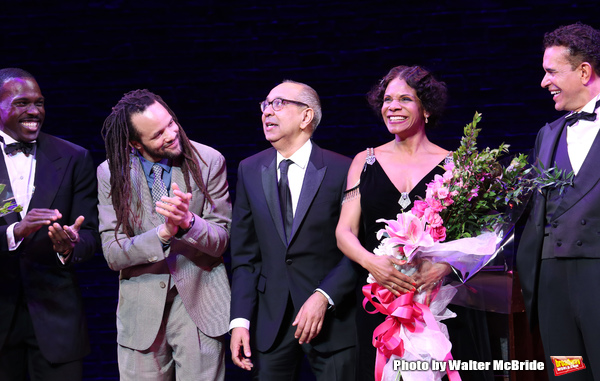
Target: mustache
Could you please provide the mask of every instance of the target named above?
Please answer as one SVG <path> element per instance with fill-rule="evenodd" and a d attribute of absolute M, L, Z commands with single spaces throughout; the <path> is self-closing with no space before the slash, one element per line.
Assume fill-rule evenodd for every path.
<path fill-rule="evenodd" d="M 163 144 L 161 148 L 164 149 L 168 149 L 166 148 L 172 147 L 176 144 L 180 146 L 181 145 L 180 140 L 180 134 L 178 133 L 176 137 L 173 140 L 168 143 Z"/>

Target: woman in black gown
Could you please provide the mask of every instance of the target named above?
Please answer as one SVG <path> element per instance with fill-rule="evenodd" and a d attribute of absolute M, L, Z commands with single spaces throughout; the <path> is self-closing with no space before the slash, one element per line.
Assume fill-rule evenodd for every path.
<path fill-rule="evenodd" d="M 374 380 L 375 352 L 372 342 L 373 331 L 386 317 L 381 314 L 367 314 L 362 307 L 363 296 L 361 290 L 366 281 L 368 273 L 372 274 L 377 282 L 388 289 L 396 295 L 413 290 L 430 291 L 451 271 L 450 265 L 443 263 L 424 263 L 416 274 L 410 277 L 395 269 L 393 264 L 401 265 L 399 260 L 386 256 L 374 256 L 373 251 L 379 244 L 375 233 L 384 227 L 385 223 L 375 223 L 377 219 L 395 219 L 397 214 L 411 209 L 416 196 L 425 197 L 426 184 L 432 180 L 435 174 L 442 174 L 444 170 L 439 167 L 449 155 L 448 151 L 430 142 L 426 135 L 426 128 L 435 124 L 439 118 L 446 101 L 446 88 L 444 83 L 438 81 L 426 70 L 418 66 L 399 66 L 392 69 L 368 94 L 369 103 L 382 118 L 388 130 L 393 136 L 393 140 L 374 149 L 370 148 L 356 155 L 349 171 L 347 183 L 350 189 L 346 193 L 336 234 L 339 248 L 357 264 L 358 272 L 357 299 L 360 305 L 357 311 L 358 342 L 357 351 L 357 380 Z M 359 241 L 359 230 L 364 239 Z"/>

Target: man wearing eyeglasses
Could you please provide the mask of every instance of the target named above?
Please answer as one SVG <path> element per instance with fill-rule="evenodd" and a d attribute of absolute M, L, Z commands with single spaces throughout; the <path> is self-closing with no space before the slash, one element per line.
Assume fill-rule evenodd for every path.
<path fill-rule="evenodd" d="M 355 273 L 351 263 L 337 248 L 335 234 L 350 159 L 323 149 L 310 140 L 321 119 L 320 101 L 316 91 L 306 84 L 286 80 L 273 89 L 261 104 L 263 132 L 273 147 L 243 160 L 239 165 L 236 198 L 234 206 L 231 236 L 232 275 L 231 338 L 232 361 L 241 368 L 255 371 L 261 381 L 294 379 L 299 371 L 302 358 L 305 354 L 318 380 L 353 380 L 355 333 L 354 320 L 354 295 Z"/>

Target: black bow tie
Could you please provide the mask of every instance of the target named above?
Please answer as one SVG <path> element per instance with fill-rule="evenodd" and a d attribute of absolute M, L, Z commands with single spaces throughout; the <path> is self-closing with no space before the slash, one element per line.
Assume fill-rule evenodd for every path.
<path fill-rule="evenodd" d="M 586 112 L 580 111 L 582 112 L 573 113 L 565 117 L 566 121 L 566 126 L 571 126 L 577 122 L 579 120 L 595 121 L 596 119 L 596 114 L 595 112 L 589 113 L 591 112 Z M 596 104 L 594 109 L 597 109 L 600 105 L 600 99 Z"/>
<path fill-rule="evenodd" d="M 32 152 L 34 145 L 34 143 L 28 142 L 14 142 L 16 143 L 6 144 L 4 150 L 7 155 L 9 155 L 16 151 L 22 151 L 24 154 L 28 155 Z"/>

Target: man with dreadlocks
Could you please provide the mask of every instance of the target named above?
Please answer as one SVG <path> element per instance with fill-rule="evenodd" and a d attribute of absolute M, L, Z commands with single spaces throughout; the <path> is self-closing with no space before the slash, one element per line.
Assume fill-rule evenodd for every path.
<path fill-rule="evenodd" d="M 189 140 L 174 114 L 161 97 L 146 90 L 135 90 L 124 95 L 104 122 L 103 130 L 107 159 L 98 167 L 100 231 L 104 255 L 110 268 L 121 273 L 117 321 L 118 361 L 121 380 L 171 380 L 175 378 L 183 380 L 224 380 L 224 359 L 223 336 L 228 330 L 230 290 L 222 257 L 229 240 L 231 210 L 224 157 L 212 148 Z"/>

